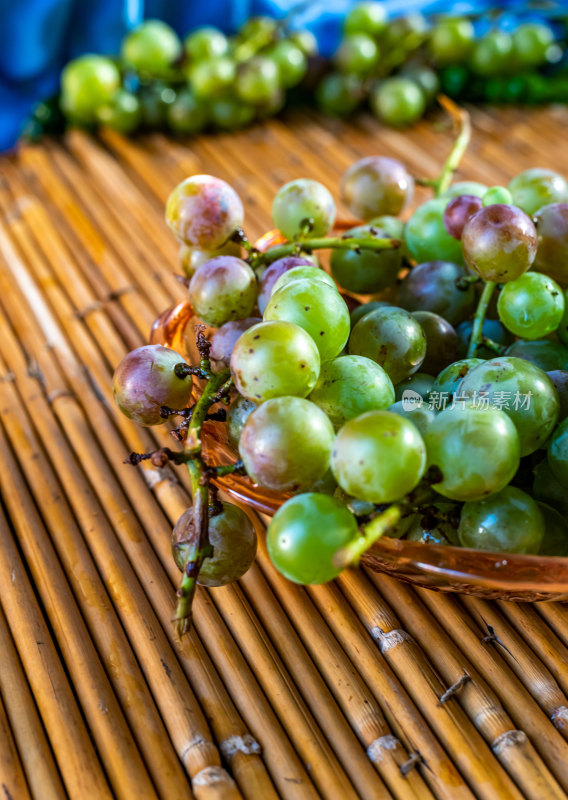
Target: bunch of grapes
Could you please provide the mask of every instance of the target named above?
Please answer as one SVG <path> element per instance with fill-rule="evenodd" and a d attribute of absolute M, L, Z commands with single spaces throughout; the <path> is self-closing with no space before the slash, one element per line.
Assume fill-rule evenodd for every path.
<path fill-rule="evenodd" d="M 85 55 L 68 62 L 61 76 L 61 94 L 57 101 L 39 104 L 26 133 L 36 136 L 61 126 L 65 119 L 72 124 L 90 128 L 102 125 L 129 134 L 141 127 L 148 129 L 165 128 L 176 134 L 192 134 L 207 128 L 233 130 L 279 111 L 284 106 L 286 91 L 303 80 L 308 67 L 308 61 L 317 51 L 316 40 L 308 30 L 292 31 L 270 17 L 256 17 L 248 20 L 234 36 L 229 38 L 216 27 L 202 27 L 190 32 L 182 42 L 170 26 L 159 20 L 147 20 L 126 35 L 118 58 L 99 55 Z"/>
<path fill-rule="evenodd" d="M 292 581 L 308 584 L 330 581 L 383 535 L 506 553 L 568 555 L 568 303 L 568 182 L 551 170 L 532 169 L 515 176 L 507 187 L 449 181 L 467 139 L 468 128 L 462 115 L 463 128 L 439 178 L 431 181 L 435 196 L 407 215 L 415 181 L 400 162 L 379 155 L 362 159 L 347 170 L 341 182 L 342 200 L 358 220 L 351 230 L 334 237 L 335 203 L 326 186 L 304 178 L 283 185 L 274 198 L 271 217 L 285 241 L 260 252 L 243 235 L 243 204 L 229 184 L 210 176 L 192 176 L 175 188 L 167 203 L 166 220 L 183 249 L 189 300 L 198 319 L 200 365 L 190 365 L 171 349 L 154 345 L 130 352 L 115 372 L 114 393 L 119 409 L 142 425 L 155 425 L 176 414 L 183 419 L 175 434 L 185 443 L 183 453 L 162 450 L 136 458 L 167 458 L 189 465 L 194 501 L 174 530 L 173 551 L 183 575 L 179 596 L 183 605 L 196 582 L 211 586 L 237 579 L 254 559 L 255 536 L 247 516 L 235 505 L 218 501 L 211 480 L 233 471 L 246 474 L 254 484 L 280 494 L 283 503 L 268 526 L 267 545 L 274 566 Z M 201 427 L 206 419 L 226 419 L 227 437 L 236 451 L 234 464 L 208 465 L 201 451 Z M 195 405 L 190 402 L 192 376 L 202 381 Z M 323 268 L 313 253 L 330 251 L 328 270 Z M 188 617 L 184 605 L 177 619 Z"/>

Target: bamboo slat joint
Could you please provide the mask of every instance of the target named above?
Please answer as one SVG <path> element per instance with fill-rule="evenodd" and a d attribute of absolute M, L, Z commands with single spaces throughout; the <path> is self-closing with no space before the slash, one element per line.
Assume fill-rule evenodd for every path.
<path fill-rule="evenodd" d="M 400 745 L 400 741 L 392 734 L 386 734 L 375 739 L 368 747 L 366 752 L 368 757 L 372 762 L 377 763 L 381 762 L 384 756 L 384 750 L 395 750 Z"/>
<path fill-rule="evenodd" d="M 397 646 L 406 642 L 410 643 L 414 643 L 412 636 L 402 629 L 396 629 L 386 632 L 379 627 L 373 627 L 371 631 L 373 638 L 379 642 L 380 649 L 383 654 L 389 650 Z"/>
<path fill-rule="evenodd" d="M 221 752 L 228 761 L 238 752 L 248 755 L 260 755 L 262 750 L 260 744 L 248 733 L 243 735 L 234 735 L 221 742 L 219 746 Z"/>
<path fill-rule="evenodd" d="M 491 746 L 496 755 L 500 755 L 503 750 L 513 746 L 525 744 L 528 740 L 526 735 L 523 731 L 517 730 L 510 730 L 501 734 L 492 742 Z"/>
<path fill-rule="evenodd" d="M 418 752 L 413 752 L 405 762 L 400 765 L 400 771 L 403 776 L 407 776 L 409 772 L 422 763 L 422 758 Z"/>
<path fill-rule="evenodd" d="M 232 788 L 236 786 L 233 780 L 223 767 L 215 766 L 208 766 L 203 769 L 194 776 L 192 780 L 192 785 L 195 787 L 200 786 L 209 787 L 221 785 Z"/>

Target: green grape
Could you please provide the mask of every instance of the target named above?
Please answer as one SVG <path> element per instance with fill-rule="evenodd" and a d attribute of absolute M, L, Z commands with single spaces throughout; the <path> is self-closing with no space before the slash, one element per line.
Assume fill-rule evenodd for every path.
<path fill-rule="evenodd" d="M 320 371 L 320 359 L 318 350 L 312 338 L 300 327 L 289 322 L 280 321 L 261 323 L 247 330 L 235 344 L 231 357 L 231 371 L 236 388 L 241 395 L 256 402 L 262 402 L 271 398 L 289 395 L 304 397 L 310 393 L 315 385 Z"/>
<path fill-rule="evenodd" d="M 354 74 L 363 77 L 369 74 L 378 63 L 379 55 L 379 49 L 372 37 L 364 33 L 356 33 L 345 36 L 340 45 L 334 57 L 335 63 L 340 70 L 345 73 Z"/>
<path fill-rule="evenodd" d="M 374 251 L 367 249 L 362 249 L 358 252 L 354 250 L 333 250 L 330 262 L 331 271 L 334 278 L 344 289 L 357 293 L 374 293 L 395 285 L 402 262 L 402 256 L 399 248 Z M 369 225 L 364 225 L 348 230 L 345 235 L 355 238 L 371 238 L 375 237 L 389 238 L 386 232 Z"/>
<path fill-rule="evenodd" d="M 482 336 L 499 345 L 506 346 L 510 344 L 513 338 L 509 331 L 498 321 L 486 318 L 483 322 L 482 329 Z M 473 325 L 473 320 L 466 320 L 456 327 L 456 331 L 460 343 L 459 348 L 459 354 L 461 358 L 465 359 L 468 351 L 472 333 Z M 495 351 L 488 346 L 481 345 L 476 348 L 476 356 L 481 359 L 490 359 L 495 357 Z"/>
<path fill-rule="evenodd" d="M 319 351 L 322 362 L 336 357 L 343 349 L 349 336 L 350 326 L 349 312 L 346 304 L 335 288 L 319 280 L 300 279 L 287 284 L 272 294 L 264 313 L 264 320 L 279 320 L 291 322 L 303 328 L 313 339 Z"/>
<path fill-rule="evenodd" d="M 544 206 L 556 203 L 565 203 L 568 199 L 568 184 L 562 175 L 549 169 L 539 168 L 532 168 L 521 173 L 510 181 L 508 188 L 513 198 L 514 204 L 520 208 L 527 214 L 531 216 Z"/>
<path fill-rule="evenodd" d="M 388 411 L 379 410 L 368 412 L 348 421 L 337 434 L 333 448 L 331 463 L 332 471 L 340 487 L 354 497 L 376 503 L 389 503 L 401 498 L 416 487 L 425 470 L 426 456 L 423 440 L 416 427 L 401 416 Z"/>
<path fill-rule="evenodd" d="M 459 339 L 453 326 L 442 317 L 429 311 L 416 311 L 411 314 L 420 324 L 424 331 L 427 343 L 426 354 L 421 366 L 426 373 L 435 375 L 458 358 Z"/>
<path fill-rule="evenodd" d="M 218 128 L 222 130 L 237 130 L 247 126 L 252 122 L 255 116 L 255 109 L 251 106 L 247 105 L 235 98 L 231 97 L 226 97 L 214 100 L 209 107 L 210 114 L 212 123 Z"/>
<path fill-rule="evenodd" d="M 231 88 L 235 80 L 236 68 L 234 61 L 227 56 L 200 61 L 190 66 L 188 74 L 189 83 L 195 95 L 205 101 L 209 101 L 213 98 L 218 97 Z"/>
<path fill-rule="evenodd" d="M 208 533 L 209 541 L 213 548 L 213 554 L 204 559 L 198 574 L 197 583 L 202 586 L 213 587 L 223 586 L 239 579 L 251 566 L 255 557 L 257 546 L 256 532 L 246 513 L 239 507 L 231 503 L 223 502 L 221 512 L 210 517 L 208 523 Z M 193 560 L 196 535 L 194 528 L 194 509 L 189 507 L 179 519 L 173 529 L 171 544 L 174 561 L 182 573 L 186 568 L 187 562 Z"/>
<path fill-rule="evenodd" d="M 475 73 L 484 77 L 501 74 L 510 70 L 513 63 L 513 41 L 511 35 L 504 31 L 498 30 L 492 30 L 475 42 L 470 61 L 471 68 Z"/>
<path fill-rule="evenodd" d="M 565 487 L 559 483 L 550 469 L 547 459 L 545 457 L 533 470 L 534 474 L 533 493 L 534 497 L 537 501 L 546 503 L 550 505 L 560 512 L 565 518 L 568 517 L 568 496 Z"/>
<path fill-rule="evenodd" d="M 288 396 L 271 399 L 263 403 L 246 418 L 239 441 L 239 452 L 247 473 L 255 483 L 272 490 L 297 492 L 308 489 L 325 474 L 329 466 L 334 439 L 333 426 L 323 411 L 310 401 L 297 397 Z"/>
<path fill-rule="evenodd" d="M 397 217 L 389 214 L 382 214 L 371 219 L 369 224 L 385 231 L 388 236 L 402 241 L 402 245 L 400 249 L 404 251 L 404 239 L 405 223 Z"/>
<path fill-rule="evenodd" d="M 236 76 L 236 93 L 241 100 L 252 105 L 260 105 L 269 101 L 279 88 L 280 82 L 279 70 L 276 62 L 265 56 L 255 56 L 254 58 L 240 65 Z"/>
<path fill-rule="evenodd" d="M 306 266 L 299 265 L 285 271 L 278 277 L 272 287 L 271 296 L 288 284 L 298 280 L 309 280 L 320 281 L 328 285 L 337 290 L 335 282 L 331 276 L 323 270 L 313 265 L 304 265 Z"/>
<path fill-rule="evenodd" d="M 428 22 L 424 16 L 420 13 L 407 13 L 392 20 L 385 32 L 386 39 L 392 45 L 397 45 L 409 53 L 416 49 L 425 39 L 429 27 Z"/>
<path fill-rule="evenodd" d="M 503 356 L 485 362 L 469 372 L 458 385 L 457 394 L 460 398 L 471 398 L 473 402 L 485 404 L 498 405 L 510 417 L 517 429 L 520 442 L 522 456 L 528 455 L 543 446 L 555 427 L 559 411 L 559 400 L 554 386 L 545 372 L 529 362 L 519 358 Z"/>
<path fill-rule="evenodd" d="M 537 230 L 538 242 L 537 252 L 534 264 L 534 269 L 544 273 L 560 283 L 568 283 L 568 203 L 551 203 L 540 208 L 535 214 L 533 219 Z"/>
<path fill-rule="evenodd" d="M 436 72 L 428 67 L 424 66 L 409 66 L 404 67 L 401 71 L 400 75 L 414 81 L 421 89 L 424 95 L 427 105 L 431 105 L 434 101 L 440 92 L 440 81 Z"/>
<path fill-rule="evenodd" d="M 543 555 L 552 556 L 568 557 L 568 527 L 565 518 L 553 507 L 539 501 L 537 504 L 543 518 L 544 524 L 544 533 L 538 552 Z"/>
<path fill-rule="evenodd" d="M 529 361 L 544 371 L 559 370 L 564 370 L 568 369 L 568 349 L 558 342 L 547 340 L 533 340 L 531 341 L 519 340 L 509 346 L 505 352 L 505 356 L 510 356 Z"/>
<path fill-rule="evenodd" d="M 425 402 L 418 403 L 411 405 L 406 401 L 400 400 L 391 405 L 387 410 L 400 416 L 406 419 L 415 425 L 421 435 L 424 436 L 433 420 L 436 416 L 436 411 L 430 408 Z"/>
<path fill-rule="evenodd" d="M 226 55 L 229 49 L 229 43 L 227 38 L 219 29 L 209 26 L 204 26 L 193 31 L 184 39 L 184 49 L 187 56 L 191 61 L 200 61 L 220 57 Z"/>
<path fill-rule="evenodd" d="M 447 231 L 444 225 L 444 212 L 449 200 L 445 198 L 438 198 L 427 201 L 417 208 L 405 226 L 405 241 L 411 256 L 419 263 L 440 260 L 461 264 L 463 260 L 461 242 L 453 238 Z"/>
<path fill-rule="evenodd" d="M 461 546 L 494 552 L 530 554 L 538 553 L 544 534 L 544 520 L 537 504 L 527 493 L 513 486 L 508 486 L 489 497 L 465 503 L 462 509 L 458 533 Z"/>
<path fill-rule="evenodd" d="M 527 88 L 525 76 L 514 76 L 509 78 L 505 81 L 504 94 L 504 100 L 513 103 L 518 103 L 526 98 Z M 505 200 L 501 200 L 498 202 L 509 202 Z"/>
<path fill-rule="evenodd" d="M 158 345 L 150 345 L 138 348 L 128 353 L 119 364 L 114 372 L 112 385 L 115 402 L 123 414 L 142 426 L 151 426 L 165 423 L 165 419 L 160 416 L 161 406 L 177 409 L 186 408 L 191 393 L 192 382 L 190 377 L 177 377 L 176 366 L 187 366 L 182 357 L 172 349 Z"/>
<path fill-rule="evenodd" d="M 507 415 L 497 407 L 481 408 L 456 404 L 441 411 L 431 423 L 424 437 L 428 456 L 428 465 L 438 467 L 443 479 L 433 487 L 445 497 L 458 501 L 477 500 L 500 490 L 509 483 L 517 471 L 520 461 L 520 450 L 519 439 L 515 426 Z"/>
<path fill-rule="evenodd" d="M 398 304 L 403 308 L 409 311 L 416 311 L 421 310 L 433 312 L 441 316 L 453 325 L 460 323 L 473 312 L 476 304 L 475 290 L 472 284 L 467 284 L 464 289 L 460 288 L 459 281 L 469 275 L 464 268 L 450 262 L 440 261 L 433 261 L 419 264 L 411 270 L 398 287 Z"/>
<path fill-rule="evenodd" d="M 556 282 L 544 274 L 529 272 L 506 284 L 500 294 L 498 302 L 499 318 L 506 328 L 516 335 L 530 340 L 544 337 L 558 328 L 563 316 L 565 308 L 565 300 L 561 289 Z"/>
<path fill-rule="evenodd" d="M 440 74 L 441 88 L 442 92 L 452 97 L 460 97 L 466 89 L 470 77 L 468 67 L 457 64 L 443 68 Z"/>
<path fill-rule="evenodd" d="M 560 408 L 559 409 L 558 423 L 562 421 L 568 416 L 568 371 L 564 370 L 552 370 L 547 373 L 549 377 L 556 389 L 558 395 Z"/>
<path fill-rule="evenodd" d="M 268 16 L 255 16 L 249 18 L 241 27 L 239 31 L 239 38 L 242 40 L 251 39 L 256 40 L 262 44 L 272 41 L 276 36 L 278 32 L 278 21 Z"/>
<path fill-rule="evenodd" d="M 345 34 L 365 33 L 371 36 L 375 36 L 379 35 L 385 31 L 387 24 L 387 15 L 381 2 L 359 2 L 353 6 L 347 14 L 344 21 L 344 30 Z"/>
<path fill-rule="evenodd" d="M 317 39 L 312 32 L 306 29 L 295 30 L 290 31 L 287 36 L 287 40 L 297 46 L 308 58 L 316 55 L 318 51 Z"/>
<path fill-rule="evenodd" d="M 281 112 L 285 106 L 286 102 L 286 93 L 283 88 L 278 88 L 268 100 L 262 104 L 254 107 L 255 112 L 259 120 L 260 120 L 275 116 Z"/>
<path fill-rule="evenodd" d="M 370 101 L 371 107 L 376 116 L 385 123 L 394 127 L 403 127 L 411 125 L 423 116 L 426 106 L 426 101 L 423 91 L 414 81 L 404 77 L 393 77 L 384 80 L 376 85 L 371 94 Z"/>
<path fill-rule="evenodd" d="M 353 163 L 344 174 L 341 181 L 341 199 L 347 207 L 356 217 L 369 220 L 380 215 L 398 215 L 412 199 L 414 188 L 414 180 L 402 163 L 392 157 L 370 156 Z"/>
<path fill-rule="evenodd" d="M 553 433 L 547 448 L 547 454 L 548 464 L 555 478 L 564 488 L 568 488 L 568 422 L 565 420 L 561 422 Z"/>
<path fill-rule="evenodd" d="M 433 375 L 421 372 L 417 372 L 400 382 L 395 388 L 395 398 L 397 402 L 401 400 L 408 389 L 419 395 L 423 400 L 428 401 L 430 392 L 435 379 Z"/>
<path fill-rule="evenodd" d="M 254 272 L 247 263 L 233 256 L 219 256 L 197 268 L 189 284 L 189 299 L 196 313 L 206 324 L 217 327 L 231 320 L 239 320 L 251 315 L 257 297 L 257 285 Z"/>
<path fill-rule="evenodd" d="M 207 124 L 209 120 L 209 112 L 205 103 L 197 99 L 190 89 L 183 89 L 178 92 L 175 100 L 167 108 L 166 115 L 168 124 L 171 129 L 177 133 L 186 134 L 192 134 L 201 131 Z"/>
<path fill-rule="evenodd" d="M 448 17 L 440 20 L 431 31 L 429 43 L 429 50 L 435 62 L 440 65 L 451 64 L 465 60 L 471 50 L 474 37 L 474 28 L 469 19 Z"/>
<path fill-rule="evenodd" d="M 288 183 L 281 187 L 274 198 L 272 209 L 272 217 L 274 224 L 288 239 L 292 239 L 304 232 L 304 226 L 309 225 L 309 233 L 314 237 L 325 236 L 332 227 L 335 221 L 336 207 L 332 196 L 324 185 L 312 179 L 298 179 Z"/>
<path fill-rule="evenodd" d="M 419 370 L 426 354 L 426 337 L 420 324 L 407 312 L 402 309 L 387 306 L 376 310 L 364 316 L 354 327 L 349 342 L 349 353 L 370 358 L 384 368 L 395 385 Z"/>
<path fill-rule="evenodd" d="M 236 230 L 243 225 L 244 211 L 241 200 L 232 187 L 223 180 L 207 175 L 195 175 L 181 182 L 171 193 L 166 204 L 166 222 L 177 239 L 191 246 L 206 250 L 214 250 L 224 245 Z"/>
<path fill-rule="evenodd" d="M 440 372 L 431 387 L 430 392 L 433 400 L 437 401 L 440 408 L 445 407 L 446 403 L 450 401 L 461 381 L 478 365 L 484 363 L 483 359 L 479 358 L 469 358 L 456 361 L 448 366 Z"/>
<path fill-rule="evenodd" d="M 558 338 L 563 345 L 568 346 L 568 290 L 561 294 L 564 302 L 564 311 L 557 330 L 557 334 Z"/>
<path fill-rule="evenodd" d="M 310 487 L 310 491 L 327 495 L 332 496 L 334 495 L 338 487 L 330 468 L 328 469 L 324 475 Z"/>
<path fill-rule="evenodd" d="M 61 107 L 65 114 L 80 123 L 91 123 L 95 121 L 97 110 L 101 107 L 112 103 L 114 96 L 120 88 L 120 73 L 113 61 L 106 57 L 95 55 L 84 55 L 69 62 L 62 71 L 61 78 Z"/>
<path fill-rule="evenodd" d="M 142 124 L 149 129 L 157 129 L 164 125 L 166 121 L 168 107 L 176 98 L 175 92 L 171 88 L 156 82 L 151 84 L 142 86 L 139 93 L 139 98 L 142 121 Z"/>
<path fill-rule="evenodd" d="M 227 437 L 230 445 L 236 450 L 238 450 L 238 445 L 243 427 L 250 413 L 258 407 L 256 403 L 240 395 L 232 403 L 227 413 L 226 426 Z"/>
<path fill-rule="evenodd" d="M 355 308 L 350 314 L 351 328 L 355 326 L 360 319 L 378 308 L 391 305 L 390 303 L 383 301 L 371 301 L 367 303 L 363 303 Z"/>
<path fill-rule="evenodd" d="M 348 420 L 368 411 L 386 409 L 394 402 L 395 396 L 393 385 L 385 371 L 377 364 L 369 359 L 358 356 L 343 356 L 322 364 L 319 378 L 309 398 L 313 402 L 325 412 L 336 430 Z"/>
<path fill-rule="evenodd" d="M 333 558 L 337 551 L 353 540 L 358 534 L 356 518 L 343 504 L 333 498 L 321 493 L 310 492 L 289 499 L 278 510 L 268 526 L 266 539 L 268 554 L 273 564 L 286 578 L 294 582 L 307 585 L 324 583 L 337 577 L 341 571 L 333 565 Z"/>
<path fill-rule="evenodd" d="M 269 56 L 277 65 L 279 77 L 283 87 L 288 88 L 295 86 L 302 80 L 307 71 L 307 59 L 302 49 L 290 40 L 280 40 L 269 52 Z"/>
<path fill-rule="evenodd" d="M 121 57 L 126 65 L 142 73 L 155 76 L 159 76 L 167 74 L 172 65 L 182 55 L 182 45 L 176 33 L 171 27 L 161 20 L 147 20 L 127 34 L 122 43 L 121 50 Z"/>
<path fill-rule="evenodd" d="M 96 113 L 99 123 L 107 127 L 125 134 L 131 133 L 139 127 L 142 117 L 139 99 L 132 93 L 120 88 L 114 95 L 111 102 L 98 108 Z"/>
<path fill-rule="evenodd" d="M 318 106 L 323 112 L 331 116 L 346 117 L 352 114 L 360 105 L 364 96 L 363 88 L 360 79 L 353 75 L 347 75 L 340 73 L 328 73 L 319 83 L 316 89 L 315 95 Z"/>
<path fill-rule="evenodd" d="M 179 256 L 182 269 L 187 278 L 191 278 L 198 267 L 218 256 L 223 255 L 241 256 L 241 248 L 237 243 L 229 241 L 221 247 L 212 251 L 205 251 L 195 247 L 191 247 L 183 243 L 180 245 Z"/>
<path fill-rule="evenodd" d="M 497 204 L 513 204 L 513 197 L 511 193 L 507 188 L 500 186 L 495 186 L 488 188 L 482 198 L 482 202 L 483 206 L 487 206 Z"/>
<path fill-rule="evenodd" d="M 443 193 L 442 197 L 450 200 L 456 197 L 464 195 L 472 195 L 482 198 L 489 188 L 486 185 L 475 181 L 461 181 L 453 184 Z"/>
<path fill-rule="evenodd" d="M 547 53 L 551 45 L 554 41 L 554 34 L 551 28 L 547 24 L 529 22 L 521 24 L 514 30 L 512 34 L 514 54 L 517 65 L 521 67 L 534 67 L 543 64 L 547 58 Z"/>
<path fill-rule="evenodd" d="M 464 259 L 469 268 L 487 281 L 494 281 L 502 283 L 516 279 L 530 268 L 535 258 L 537 246 L 537 238 L 535 226 L 529 217 L 520 209 L 510 205 L 495 204 L 484 207 L 466 222 L 461 239 Z"/>

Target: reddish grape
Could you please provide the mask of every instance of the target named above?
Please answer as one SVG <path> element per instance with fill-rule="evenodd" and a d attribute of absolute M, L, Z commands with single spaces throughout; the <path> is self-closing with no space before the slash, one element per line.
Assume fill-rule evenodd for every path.
<path fill-rule="evenodd" d="M 460 280 L 467 276 L 467 271 L 462 267 L 447 261 L 431 261 L 419 264 L 410 271 L 408 275 L 401 283 L 398 290 L 398 304 L 403 308 L 409 311 L 416 311 L 421 310 L 430 311 L 440 315 L 454 326 L 463 321 L 473 312 L 476 303 L 474 287 L 469 283 L 460 289 Z"/>
<path fill-rule="evenodd" d="M 460 195 L 451 200 L 444 212 L 443 219 L 445 228 L 450 235 L 454 238 L 460 240 L 462 236 L 463 229 L 467 221 L 482 208 L 482 199 L 473 195 Z"/>
<path fill-rule="evenodd" d="M 189 286 L 189 299 L 197 315 L 207 324 L 216 327 L 229 321 L 246 318 L 251 314 L 256 300 L 257 286 L 255 275 L 250 266 L 241 259 L 231 256 L 217 256 L 199 267 L 191 279 Z"/>
<path fill-rule="evenodd" d="M 295 256 L 288 256 L 277 260 L 270 264 L 263 274 L 259 282 L 258 306 L 262 315 L 268 303 L 275 283 L 282 274 L 297 266 L 314 266 L 313 262 L 309 261 L 307 258 Z"/>
<path fill-rule="evenodd" d="M 534 265 L 535 269 L 548 275 L 560 283 L 568 283 L 568 203 L 553 203 L 539 209 L 534 216 L 538 239 L 538 247 Z"/>
<path fill-rule="evenodd" d="M 452 325 L 441 316 L 428 311 L 416 311 L 411 314 L 420 324 L 426 336 L 426 356 L 421 365 L 421 371 L 433 375 L 438 375 L 444 368 L 458 359 L 459 340 L 456 332 Z"/>
<path fill-rule="evenodd" d="M 237 340 L 244 331 L 257 324 L 263 321 L 257 317 L 248 317 L 244 319 L 232 320 L 222 325 L 213 335 L 211 339 L 211 344 L 210 357 L 215 363 L 218 370 L 229 367 L 231 354 Z"/>
<path fill-rule="evenodd" d="M 206 250 L 213 250 L 222 246 L 243 223 L 244 211 L 242 203 L 238 195 L 230 185 L 221 179 L 207 175 L 194 175 L 180 183 L 169 196 L 166 207 L 166 221 L 176 238 L 189 245 Z"/>
<path fill-rule="evenodd" d="M 343 202 L 356 217 L 369 220 L 378 215 L 398 215 L 412 198 L 414 187 L 414 180 L 402 163 L 389 157 L 371 156 L 362 159 L 355 163 L 344 173 L 341 183 L 341 194 Z"/>

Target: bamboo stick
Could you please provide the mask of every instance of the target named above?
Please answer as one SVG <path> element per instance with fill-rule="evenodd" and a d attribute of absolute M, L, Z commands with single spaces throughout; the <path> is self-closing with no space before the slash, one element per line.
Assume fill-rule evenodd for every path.
<path fill-rule="evenodd" d="M 0 741 L 3 745 L 0 749 L 0 789 L 7 800 L 14 798 L 25 800 L 32 800 L 18 751 L 12 733 L 7 715 L 1 699 L 0 700 Z"/>

